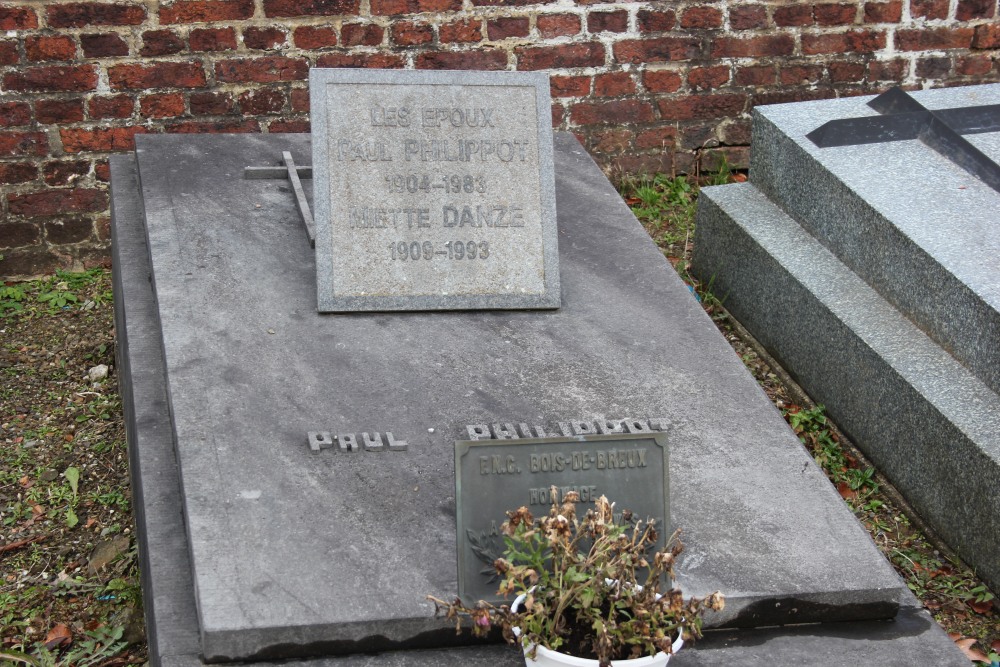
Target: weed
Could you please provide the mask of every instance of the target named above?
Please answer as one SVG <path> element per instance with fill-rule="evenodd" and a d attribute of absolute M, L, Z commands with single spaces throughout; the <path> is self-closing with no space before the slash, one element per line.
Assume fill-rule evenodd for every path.
<path fill-rule="evenodd" d="M 5 285 L 0 287 L 0 317 L 4 316 L 9 312 L 17 312 L 22 311 L 24 307 L 23 303 L 26 297 L 24 290 L 17 286 Z"/>
<path fill-rule="evenodd" d="M 105 662 L 119 653 L 125 648 L 127 642 L 121 641 L 124 631 L 121 627 L 110 629 L 101 627 L 96 630 L 85 632 L 85 638 L 74 642 L 73 648 L 62 654 L 47 647 L 44 642 L 39 642 L 34 645 L 34 656 L 14 651 L 0 652 L 0 659 L 7 660 L 14 664 L 23 664 L 35 667 L 90 667 Z"/>

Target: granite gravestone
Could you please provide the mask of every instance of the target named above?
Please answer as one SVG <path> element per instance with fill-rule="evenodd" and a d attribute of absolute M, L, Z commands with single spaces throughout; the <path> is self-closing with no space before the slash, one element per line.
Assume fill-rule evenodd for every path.
<path fill-rule="evenodd" d="M 459 309 L 557 308 L 560 298 L 548 77 L 542 73 L 512 72 L 438 72 L 311 69 L 310 96 L 313 119 L 313 158 L 318 306 L 320 311 L 449 310 Z"/>
<path fill-rule="evenodd" d="M 1000 237 L 997 225 L 1000 197 L 1000 85 L 993 84 L 834 100 L 758 107 L 753 116 L 753 147 L 749 183 L 705 189 L 699 205 L 693 270 L 727 296 L 727 307 L 830 414 L 927 521 L 993 588 L 1000 585 L 1000 404 Z"/>

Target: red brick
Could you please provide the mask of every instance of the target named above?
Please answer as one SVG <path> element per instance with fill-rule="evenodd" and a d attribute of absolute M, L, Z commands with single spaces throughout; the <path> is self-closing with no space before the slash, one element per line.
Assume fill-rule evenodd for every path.
<path fill-rule="evenodd" d="M 945 56 L 938 57 L 927 57 L 919 59 L 916 63 L 915 70 L 916 75 L 921 78 L 936 79 L 945 77 L 950 74 L 952 67 L 951 59 Z"/>
<path fill-rule="evenodd" d="M 274 120 L 268 126 L 268 133 L 306 133 L 310 132 L 310 122 L 307 120 Z"/>
<path fill-rule="evenodd" d="M 232 112 L 234 108 L 234 103 L 230 94 L 221 92 L 199 92 L 190 94 L 189 99 L 190 112 L 194 115 L 222 115 Z"/>
<path fill-rule="evenodd" d="M 639 31 L 643 33 L 656 32 L 663 32 L 672 30 L 676 23 L 676 14 L 673 10 L 655 11 L 642 9 L 637 13 L 637 26 Z"/>
<path fill-rule="evenodd" d="M 18 163 L 0 162 L 0 185 L 18 184 L 34 180 L 37 176 L 37 167 L 30 163 Z"/>
<path fill-rule="evenodd" d="M 182 93 L 162 93 L 158 94 L 145 95 L 139 99 L 139 106 L 141 115 L 145 117 L 158 118 L 170 118 L 183 115 L 185 111 L 184 96 Z"/>
<path fill-rule="evenodd" d="M 198 52 L 234 50 L 238 47 L 235 28 L 230 27 L 224 28 L 197 28 L 190 31 L 188 39 L 190 50 Z"/>
<path fill-rule="evenodd" d="M 307 113 L 310 109 L 309 91 L 308 88 L 296 88 L 291 91 L 290 97 L 291 109 L 294 112 L 302 112 Z"/>
<path fill-rule="evenodd" d="M 94 174 L 96 179 L 101 182 L 110 182 L 110 163 L 106 160 L 94 160 Z"/>
<path fill-rule="evenodd" d="M 606 12 L 592 11 L 587 16 L 587 23 L 588 29 L 591 33 L 602 32 L 625 32 L 628 28 L 628 13 L 625 11 L 610 11 Z"/>
<path fill-rule="evenodd" d="M 814 16 L 817 24 L 825 26 L 849 25 L 854 23 L 857 15 L 857 8 L 855 4 L 846 4 L 824 3 L 814 5 Z"/>
<path fill-rule="evenodd" d="M 582 97 L 590 94 L 590 87 L 591 77 L 587 76 L 564 76 L 554 75 L 550 77 L 550 89 L 552 97 Z"/>
<path fill-rule="evenodd" d="M 146 11 L 143 5 L 126 3 L 87 2 L 64 4 L 50 4 L 46 9 L 47 18 L 49 27 L 56 28 L 70 28 L 97 25 L 141 25 L 146 19 Z"/>
<path fill-rule="evenodd" d="M 398 55 L 383 53 L 370 54 L 366 53 L 330 53 L 318 57 L 317 66 L 322 67 L 358 67 L 382 69 L 402 68 L 405 63 L 404 59 Z"/>
<path fill-rule="evenodd" d="M 681 134 L 677 148 L 681 150 L 695 150 L 702 149 L 711 144 L 717 143 L 716 124 L 707 124 L 691 125 L 687 124 L 681 128 Z"/>
<path fill-rule="evenodd" d="M 662 173 L 674 173 L 679 167 L 674 164 L 675 154 L 671 152 L 658 152 L 651 154 L 634 156 L 628 155 L 618 156 L 611 161 L 610 168 L 624 173 L 650 175 Z"/>
<path fill-rule="evenodd" d="M 431 13 L 451 11 L 458 11 L 462 9 L 462 0 L 371 0 L 370 4 L 372 15 L 397 15 L 426 12 Z"/>
<path fill-rule="evenodd" d="M 48 61 L 73 60 L 76 55 L 76 46 L 74 41 L 71 37 L 63 35 L 49 36 L 34 36 L 25 37 L 25 53 L 29 61 Z"/>
<path fill-rule="evenodd" d="M 747 99 L 745 95 L 729 94 L 712 94 L 691 96 L 678 99 L 663 99 L 658 102 L 661 118 L 668 120 L 700 120 L 710 118 L 719 118 L 735 116 L 743 112 L 746 106 Z"/>
<path fill-rule="evenodd" d="M 82 92 L 96 89 L 97 75 L 95 67 L 91 65 L 76 65 L 74 66 L 52 66 L 28 68 L 6 74 L 3 78 L 3 87 L 9 90 L 24 91 L 63 91 Z"/>
<path fill-rule="evenodd" d="M 0 102 L 0 127 L 9 127 L 21 125 L 28 125 L 31 121 L 31 108 L 29 104 L 23 101 L 11 101 L 7 102 Z"/>
<path fill-rule="evenodd" d="M 165 126 L 165 130 L 170 133 L 187 134 L 232 133 L 260 133 L 260 123 L 255 119 L 242 119 L 234 118 L 215 121 L 186 121 Z"/>
<path fill-rule="evenodd" d="M 533 70 L 580 67 L 591 67 L 604 65 L 605 49 L 602 44 L 595 42 L 583 43 L 541 47 L 523 47 L 516 49 L 519 70 Z"/>
<path fill-rule="evenodd" d="M 20 7 L 0 6 L 0 30 L 26 30 L 38 28 L 38 20 L 34 10 L 27 7 Z"/>
<path fill-rule="evenodd" d="M 583 102 L 573 105 L 570 111 L 570 118 L 573 123 L 580 125 L 587 125 L 605 123 L 614 123 L 619 124 L 640 122 L 649 122 L 655 119 L 652 106 L 648 102 L 632 99 L 630 100 L 591 102 Z"/>
<path fill-rule="evenodd" d="M 910 13 L 914 18 L 941 19 L 947 18 L 949 7 L 949 0 L 911 0 L 910 7 Z"/>
<path fill-rule="evenodd" d="M 45 217 L 65 213 L 73 213 L 96 212 L 104 210 L 107 206 L 108 198 L 104 190 L 81 188 L 73 189 L 56 189 L 20 194 L 7 194 L 8 210 L 13 214 L 28 217 Z"/>
<path fill-rule="evenodd" d="M 551 38 L 561 36 L 565 36 L 578 34 L 581 29 L 581 21 L 580 16 L 572 14 L 540 14 L 536 20 L 536 26 L 540 34 L 544 38 Z"/>
<path fill-rule="evenodd" d="M 0 66 L 17 64 L 20 58 L 17 46 L 17 42 L 13 40 L 0 40 Z"/>
<path fill-rule="evenodd" d="M 111 240 L 110 216 L 99 216 L 94 221 L 94 226 L 97 233 L 98 240 L 104 242 Z M 95 171 L 98 169 L 97 165 L 95 165 Z"/>
<path fill-rule="evenodd" d="M 723 17 L 722 13 L 718 8 L 707 6 L 696 6 L 685 9 L 681 16 L 680 24 L 682 28 L 691 29 L 711 29 L 723 27 Z"/>
<path fill-rule="evenodd" d="M 853 62 L 841 61 L 839 62 L 832 62 L 827 65 L 831 81 L 837 83 L 858 82 L 863 81 L 865 73 L 865 65 L 860 62 Z"/>
<path fill-rule="evenodd" d="M 890 81 L 901 82 L 906 76 L 909 65 L 908 61 L 900 59 L 885 61 L 870 61 L 868 68 L 868 82 L 885 81 Z"/>
<path fill-rule="evenodd" d="M 63 128 L 59 131 L 65 153 L 71 153 L 91 151 L 118 151 L 134 149 L 134 135 L 147 133 L 147 128 L 140 126 L 126 126 L 122 127 Z"/>
<path fill-rule="evenodd" d="M 93 224 L 89 219 L 77 217 L 63 218 L 44 223 L 46 241 L 52 244 L 64 244 L 81 242 L 91 237 L 93 230 Z"/>
<path fill-rule="evenodd" d="M 888 2 L 866 2 L 864 6 L 864 19 L 865 23 L 899 23 L 902 16 L 902 4 L 901 0 L 892 0 Z"/>
<path fill-rule="evenodd" d="M 344 24 L 341 31 L 341 45 L 346 47 L 361 46 L 377 46 L 381 44 L 384 34 L 384 28 L 375 24 L 355 24 Z"/>
<path fill-rule="evenodd" d="M 1000 48 L 1000 23 L 991 23 L 977 26 L 976 25 L 972 47 L 978 49 L 983 49 Z"/>
<path fill-rule="evenodd" d="M 81 35 L 80 40 L 83 53 L 85 58 L 93 58 L 126 56 L 129 52 L 129 47 L 125 40 L 119 35 L 114 33 L 105 33 L 103 34 L 87 34 Z"/>
<path fill-rule="evenodd" d="M 42 168 L 42 172 L 43 178 L 47 185 L 54 186 L 59 186 L 70 185 L 81 177 L 86 175 L 90 170 L 90 162 L 85 160 L 78 161 L 54 161 L 45 163 Z"/>
<path fill-rule="evenodd" d="M 995 17 L 997 3 L 996 0 L 958 0 L 956 11 L 956 19 L 960 21 L 968 21 L 978 19 L 985 19 Z"/>
<path fill-rule="evenodd" d="M 749 145 L 751 138 L 751 123 L 743 120 L 730 120 L 721 126 L 721 134 L 723 143 L 731 145 Z"/>
<path fill-rule="evenodd" d="M 199 62 L 151 62 L 147 64 L 126 64 L 113 66 L 108 69 L 108 78 L 112 89 L 117 90 L 129 89 L 138 90 L 157 88 L 193 88 L 204 87 L 207 82 L 204 70 Z"/>
<path fill-rule="evenodd" d="M 776 75 L 774 67 L 769 65 L 738 67 L 735 74 L 734 81 L 736 85 L 745 86 L 770 86 L 775 84 L 776 79 Z"/>
<path fill-rule="evenodd" d="M 265 16 L 270 18 L 279 17 L 342 15 L 359 15 L 360 0 L 264 0 L 263 5 Z"/>
<path fill-rule="evenodd" d="M 794 4 L 779 7 L 774 10 L 773 17 L 774 24 L 779 27 L 800 26 L 810 25 L 813 23 L 812 6 L 809 4 Z"/>
<path fill-rule="evenodd" d="M 140 54 L 144 56 L 159 56 L 175 54 L 183 50 L 184 44 L 181 37 L 171 30 L 164 29 L 160 30 L 147 31 L 142 34 L 143 44 Z"/>
<path fill-rule="evenodd" d="M 693 67 L 687 75 L 687 79 L 689 86 L 698 89 L 709 90 L 723 85 L 729 82 L 730 74 L 729 67 L 725 66 Z"/>
<path fill-rule="evenodd" d="M 529 19 L 526 17 L 507 17 L 503 18 L 493 19 L 487 21 L 487 33 L 489 40 L 498 41 L 509 38 L 523 38 L 528 36 L 530 31 Z"/>
<path fill-rule="evenodd" d="M 636 147 L 642 149 L 656 148 L 662 150 L 672 149 L 675 142 L 677 131 L 675 127 L 669 126 L 663 126 L 648 129 L 641 131 L 636 134 L 635 143 Z"/>
<path fill-rule="evenodd" d="M 873 52 L 886 48 L 886 36 L 884 32 L 868 30 L 854 30 L 842 33 L 826 33 L 802 35 L 802 53 L 808 55 L 838 53 Z"/>
<path fill-rule="evenodd" d="M 283 91 L 275 89 L 257 89 L 244 92 L 238 97 L 241 111 L 245 115 L 256 115 L 263 114 L 280 113 L 285 105 L 286 98 Z"/>
<path fill-rule="evenodd" d="M 925 28 L 910 30 L 897 30 L 896 35 L 896 48 L 905 51 L 911 51 L 958 48 L 970 48 L 974 32 L 972 28 Z"/>
<path fill-rule="evenodd" d="M 265 50 L 278 48 L 285 44 L 287 38 L 287 34 L 283 29 L 276 27 L 246 27 L 243 32 L 243 41 L 247 48 Z"/>
<path fill-rule="evenodd" d="M 467 19 L 439 25 L 439 38 L 442 43 L 469 43 L 481 41 L 483 36 L 482 34 L 481 21 L 474 19 Z"/>
<path fill-rule="evenodd" d="M 335 29 L 331 26 L 302 26 L 295 29 L 293 34 L 296 47 L 309 50 L 335 46 L 337 43 L 337 37 Z"/>
<path fill-rule="evenodd" d="M 612 97 L 630 94 L 635 92 L 636 88 L 635 82 L 630 74 L 626 72 L 613 72 L 596 75 L 594 78 L 594 95 L 600 97 Z"/>
<path fill-rule="evenodd" d="M 408 21 L 401 21 L 394 23 L 391 29 L 392 40 L 396 44 L 402 46 L 409 46 L 423 44 L 433 41 L 434 36 L 432 27 L 427 24 Z"/>
<path fill-rule="evenodd" d="M 540 5 L 554 3 L 557 0 L 472 0 L 473 6 L 491 6 L 518 7 L 530 5 Z M 577 3 L 581 5 L 586 3 Z"/>
<path fill-rule="evenodd" d="M 91 119 L 122 118 L 128 118 L 133 114 L 134 108 L 134 99 L 128 95 L 117 95 L 115 96 L 92 97 L 88 102 L 88 113 Z"/>
<path fill-rule="evenodd" d="M 753 57 L 791 55 L 794 50 L 794 41 L 791 35 L 760 36 L 745 38 L 722 38 L 715 40 L 711 56 L 715 58 L 726 57 Z"/>
<path fill-rule="evenodd" d="M 82 121 L 84 117 L 83 100 L 75 97 L 75 99 L 37 99 L 34 104 L 36 120 L 40 123 L 49 124 L 69 123 Z"/>
<path fill-rule="evenodd" d="M 699 57 L 701 50 L 701 44 L 699 39 L 692 37 L 663 37 L 643 40 L 624 40 L 614 45 L 614 53 L 616 61 L 639 64 L 653 62 L 681 61 Z"/>
<path fill-rule="evenodd" d="M 682 77 L 676 72 L 669 70 L 648 70 L 643 73 L 643 85 L 648 91 L 656 93 L 671 93 L 679 90 L 683 82 Z"/>
<path fill-rule="evenodd" d="M 0 247 L 5 248 L 16 248 L 40 244 L 40 229 L 37 225 L 28 223 L 8 223 L 0 223 Z M 17 272 L 11 272 L 5 263 L 3 267 L 5 270 L 3 275 L 11 275 Z"/>
<path fill-rule="evenodd" d="M 734 30 L 747 30 L 767 27 L 767 15 L 765 7 L 758 5 L 730 5 L 730 27 Z"/>
<path fill-rule="evenodd" d="M 257 58 L 226 60 L 215 63 L 215 74 L 218 81 L 225 82 L 249 82 L 266 83 L 280 81 L 302 80 L 308 77 L 308 62 L 302 58 L 292 58 L 280 56 L 265 56 Z"/>
<path fill-rule="evenodd" d="M 788 86 L 794 85 L 811 84 L 815 83 L 821 80 L 823 76 L 824 70 L 821 65 L 796 65 L 792 66 L 784 65 L 779 68 L 779 78 L 781 85 Z"/>
<path fill-rule="evenodd" d="M 501 50 L 489 49 L 478 49 L 473 51 L 450 51 L 428 52 L 419 54 L 415 60 L 415 68 L 420 69 L 460 69 L 483 70 L 501 70 L 506 69 L 508 60 L 507 53 Z"/>
<path fill-rule="evenodd" d="M 565 115 L 565 111 L 563 107 L 553 103 L 551 110 L 552 128 L 561 128 Z"/>
<path fill-rule="evenodd" d="M 176 24 L 186 24 L 204 22 L 221 22 L 246 19 L 252 18 L 254 11 L 254 0 L 177 0 L 173 4 L 167 5 L 159 2 L 159 20 L 161 25 Z"/>
<path fill-rule="evenodd" d="M 633 134 L 630 130 L 624 129 L 614 129 L 595 133 L 591 137 L 591 150 L 595 152 L 604 154 L 623 153 L 629 150 L 633 141 Z"/>
<path fill-rule="evenodd" d="M 989 56 L 984 54 L 963 57 L 958 59 L 955 65 L 955 73 L 967 76 L 980 76 L 989 73 L 993 68 L 993 59 Z"/>

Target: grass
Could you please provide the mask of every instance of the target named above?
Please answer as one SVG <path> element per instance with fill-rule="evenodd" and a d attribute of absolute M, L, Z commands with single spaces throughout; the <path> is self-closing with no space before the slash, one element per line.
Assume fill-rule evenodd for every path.
<path fill-rule="evenodd" d="M 993 594 L 945 545 L 931 538 L 896 491 L 826 417 L 823 407 L 814 404 L 724 310 L 725 295 L 715 297 L 712 284 L 703 284 L 688 271 L 693 250 L 696 205 L 699 186 L 684 177 L 658 176 L 622 179 L 618 184 L 620 193 L 651 236 L 776 406 L 875 542 L 920 601 L 972 660 L 1000 667 L 1000 626 Z M 744 175 L 730 173 L 726 166 L 703 181 L 707 186 L 746 180 Z"/>

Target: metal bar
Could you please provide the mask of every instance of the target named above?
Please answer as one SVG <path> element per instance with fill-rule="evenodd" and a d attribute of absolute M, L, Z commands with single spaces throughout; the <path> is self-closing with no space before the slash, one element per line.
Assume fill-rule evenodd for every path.
<path fill-rule="evenodd" d="M 282 154 L 282 158 L 287 170 L 287 176 L 291 183 L 295 197 L 297 206 L 306 228 L 311 247 L 315 247 L 315 227 L 313 217 L 301 183 L 297 168 L 290 152 L 284 151 Z"/>
<path fill-rule="evenodd" d="M 282 166 L 276 166 L 272 167 L 266 166 L 249 166 L 244 168 L 243 178 L 248 180 L 265 179 L 283 179 L 288 177 L 288 171 L 286 167 Z M 312 166 L 297 166 L 296 169 L 297 174 L 300 179 L 312 179 Z"/>
<path fill-rule="evenodd" d="M 981 180 L 995 191 L 1000 192 L 1000 166 L 962 136 L 932 114 L 932 120 L 919 137 L 922 142 L 952 161 L 963 169 Z"/>

